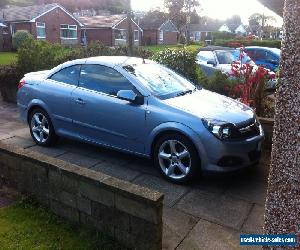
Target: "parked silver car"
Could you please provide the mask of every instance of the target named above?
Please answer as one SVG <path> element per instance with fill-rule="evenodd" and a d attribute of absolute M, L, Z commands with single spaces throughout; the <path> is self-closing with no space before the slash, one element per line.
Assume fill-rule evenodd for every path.
<path fill-rule="evenodd" d="M 259 161 L 263 131 L 252 109 L 234 100 L 203 89 L 196 89 L 193 84 L 173 71 L 152 61 L 139 58 L 119 57 L 96 57 L 67 62 L 51 70 L 27 74 L 20 82 L 17 99 L 21 117 L 28 123 L 33 140 L 39 145 L 44 146 L 52 145 L 58 136 L 66 137 L 120 150 L 153 159 L 155 164 L 166 178 L 175 182 L 185 182 L 195 176 L 201 171 L 227 172 L 243 168 Z"/>

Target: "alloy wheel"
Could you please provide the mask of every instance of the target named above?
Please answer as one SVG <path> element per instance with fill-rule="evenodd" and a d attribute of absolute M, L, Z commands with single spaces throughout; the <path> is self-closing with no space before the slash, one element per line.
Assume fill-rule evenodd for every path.
<path fill-rule="evenodd" d="M 166 140 L 160 147 L 158 153 L 159 164 L 161 168 L 165 175 L 172 179 L 177 179 L 175 180 L 181 179 L 187 176 L 191 169 L 191 156 L 186 146 L 179 141 L 177 140 Z"/>
<path fill-rule="evenodd" d="M 37 142 L 42 143 L 46 142 L 49 137 L 50 130 L 49 129 L 49 123 L 46 116 L 44 114 L 40 113 L 36 113 L 32 116 L 31 123 L 31 127 L 32 133 Z"/>

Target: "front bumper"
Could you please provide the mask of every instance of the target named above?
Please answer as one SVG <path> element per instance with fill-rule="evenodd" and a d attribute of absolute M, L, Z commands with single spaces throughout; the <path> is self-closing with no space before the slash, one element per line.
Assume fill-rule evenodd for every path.
<path fill-rule="evenodd" d="M 223 141 L 219 140 L 214 137 L 209 140 L 204 147 L 206 152 L 204 157 L 200 155 L 200 158 L 203 159 L 201 162 L 202 171 L 213 172 L 230 172 L 238 170 L 244 168 L 248 167 L 258 162 L 260 158 L 262 142 L 264 138 L 263 131 L 260 135 L 241 141 Z"/>

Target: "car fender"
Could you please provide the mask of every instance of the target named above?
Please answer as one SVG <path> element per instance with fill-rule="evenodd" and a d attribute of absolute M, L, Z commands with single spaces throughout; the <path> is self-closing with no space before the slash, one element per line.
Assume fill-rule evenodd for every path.
<path fill-rule="evenodd" d="M 27 107 L 27 112 L 26 116 L 27 118 L 29 114 L 28 113 L 31 108 L 35 106 L 37 106 L 45 110 L 49 116 L 52 122 L 53 122 L 54 119 L 53 118 L 49 108 L 47 104 L 41 100 L 39 99 L 32 99 L 29 103 Z"/>
<path fill-rule="evenodd" d="M 152 145 L 156 137 L 160 134 L 164 132 L 172 132 L 172 131 L 181 133 L 186 136 L 192 141 L 196 148 L 200 157 L 201 161 L 202 164 L 206 162 L 207 161 L 205 149 L 201 141 L 200 137 L 193 129 L 189 127 L 184 124 L 177 122 L 166 122 L 159 125 L 152 130 L 148 138 L 148 143 L 146 143 L 145 153 L 151 156 L 152 150 Z"/>

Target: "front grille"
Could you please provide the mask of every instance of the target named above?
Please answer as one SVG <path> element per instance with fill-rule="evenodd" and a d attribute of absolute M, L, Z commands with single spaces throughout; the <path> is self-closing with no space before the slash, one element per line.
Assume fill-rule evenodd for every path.
<path fill-rule="evenodd" d="M 252 122 L 242 124 L 238 127 L 239 133 L 240 131 L 241 138 L 245 139 L 253 137 L 260 135 L 260 131 L 259 126 L 255 121 L 250 121 Z"/>

